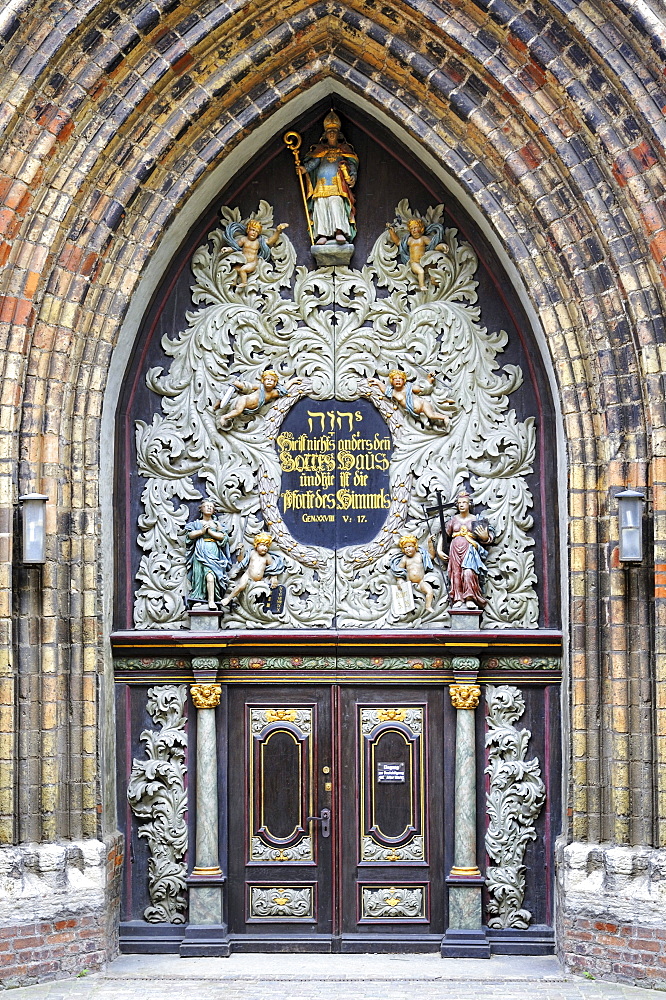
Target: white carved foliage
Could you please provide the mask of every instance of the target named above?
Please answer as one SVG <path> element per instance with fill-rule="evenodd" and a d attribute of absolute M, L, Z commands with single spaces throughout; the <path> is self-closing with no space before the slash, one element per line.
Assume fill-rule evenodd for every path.
<path fill-rule="evenodd" d="M 185 787 L 187 736 L 185 732 L 185 709 L 187 690 L 185 685 L 161 685 L 147 689 L 147 710 L 155 723 L 162 727 L 158 730 L 144 730 L 139 737 L 145 746 L 146 760 L 134 759 L 127 792 L 128 800 L 135 816 L 141 821 L 137 836 L 147 839 L 150 855 L 148 867 L 148 885 L 151 904 L 144 911 L 144 918 L 150 922 L 184 923 L 186 904 L 186 867 L 184 859 L 187 848 L 187 826 L 186 822 L 187 796 Z"/>
<path fill-rule="evenodd" d="M 484 772 L 490 776 L 487 798 L 488 827 L 485 840 L 486 850 L 494 865 L 487 869 L 486 883 L 489 895 L 488 912 L 488 926 L 498 928 L 527 928 L 532 914 L 522 907 L 525 890 L 525 867 L 523 863 L 526 844 L 537 837 L 534 824 L 545 802 L 545 788 L 537 758 L 526 759 L 531 731 L 516 728 L 514 724 L 523 714 L 525 705 L 520 689 L 507 685 L 497 686 L 487 685 L 486 692 L 488 729 L 486 739 L 489 763 Z"/>
<path fill-rule="evenodd" d="M 417 592 L 415 609 L 398 622 L 392 617 L 389 562 L 400 534 L 407 531 L 426 541 L 421 502 L 437 488 L 449 498 L 468 479 L 498 534 L 488 556 L 488 597 L 483 627 L 536 627 L 538 619 L 530 514 L 532 500 L 525 481 L 535 456 L 534 420 L 518 421 L 507 397 L 522 383 L 521 371 L 509 365 L 500 370 L 497 358 L 507 343 L 506 332 L 488 332 L 480 323 L 474 276 L 478 262 L 470 246 L 458 241 L 455 230 L 446 230 L 447 253 L 429 251 L 422 260 L 430 265 L 427 288 L 422 292 L 385 234 L 379 235 L 365 268 L 295 268 L 295 251 L 285 233 L 243 288 L 235 283 L 236 255 L 227 253 L 221 228 L 194 254 L 192 300 L 197 308 L 187 314 L 188 326 L 173 339 L 163 338 L 163 348 L 172 360 L 168 372 L 153 368 L 147 375 L 148 386 L 163 398 L 161 410 L 150 424 L 137 422 L 138 471 L 145 478 L 138 540 L 142 550 L 134 619 L 138 628 L 170 628 L 184 625 L 186 585 L 184 525 L 192 516 L 183 502 L 199 498 L 192 476 L 199 476 L 232 525 L 232 550 L 250 542 L 253 532 L 268 526 L 286 560 L 287 598 L 279 623 L 266 612 L 257 598 L 269 594 L 265 582 L 246 589 L 225 618 L 226 627 L 332 625 L 335 613 L 340 627 L 450 624 L 441 566 L 429 574 L 436 597 L 430 613 Z M 303 396 L 319 399 L 370 399 L 388 423 L 395 445 L 390 474 L 392 503 L 383 529 L 372 543 L 344 548 L 335 556 L 330 550 L 297 542 L 287 529 L 279 509 L 280 471 L 274 442 L 289 408 Z M 420 377 L 422 367 L 439 373 L 432 400 L 441 406 L 448 396 L 456 401 L 448 435 L 421 424 L 398 408 L 368 381 L 400 366 Z M 228 431 L 217 430 L 212 407 L 232 379 L 255 380 L 268 363 L 279 371 L 288 394 L 254 417 L 237 419 Z M 268 235 L 273 224 L 273 209 L 263 201 L 257 213 Z M 238 209 L 222 208 L 222 222 L 239 221 Z M 426 222 L 441 221 L 442 205 L 427 211 Z M 411 214 L 406 201 L 396 209 L 403 220 Z"/>

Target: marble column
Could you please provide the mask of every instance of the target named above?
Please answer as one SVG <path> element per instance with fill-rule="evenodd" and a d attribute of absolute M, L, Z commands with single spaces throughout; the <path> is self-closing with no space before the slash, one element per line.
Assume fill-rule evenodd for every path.
<path fill-rule="evenodd" d="M 220 703 L 222 687 L 215 682 L 219 665 L 217 658 L 194 658 L 192 662 L 196 683 L 189 688 L 197 713 L 195 845 L 195 864 L 187 881 L 189 889 L 189 923 L 180 951 L 181 957 L 224 956 L 229 954 L 227 930 L 223 922 L 223 888 L 225 880 L 219 864 L 217 746 L 216 709 Z"/>
<path fill-rule="evenodd" d="M 448 957 L 490 957 L 490 951 L 482 920 L 482 889 L 484 879 L 477 865 L 476 763 L 475 712 L 482 691 L 476 682 L 480 663 L 476 657 L 455 657 L 452 663 L 455 682 L 449 689 L 452 704 L 456 712 L 454 848 L 453 866 L 446 880 L 449 890 L 449 927 L 442 943 L 442 955 Z"/>

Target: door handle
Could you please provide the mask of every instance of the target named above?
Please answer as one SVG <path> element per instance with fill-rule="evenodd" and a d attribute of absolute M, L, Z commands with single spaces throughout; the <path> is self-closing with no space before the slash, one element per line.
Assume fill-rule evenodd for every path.
<path fill-rule="evenodd" d="M 317 821 L 321 823 L 321 834 L 324 839 L 330 837 L 330 828 L 331 810 L 328 808 L 322 808 L 320 816 L 308 816 L 308 822 L 313 821 Z"/>

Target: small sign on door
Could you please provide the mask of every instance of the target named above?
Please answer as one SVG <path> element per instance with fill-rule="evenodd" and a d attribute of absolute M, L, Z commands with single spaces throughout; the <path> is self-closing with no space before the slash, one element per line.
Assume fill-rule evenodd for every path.
<path fill-rule="evenodd" d="M 404 763 L 377 762 L 377 778 L 378 782 L 396 783 L 405 783 L 405 767 Z"/>

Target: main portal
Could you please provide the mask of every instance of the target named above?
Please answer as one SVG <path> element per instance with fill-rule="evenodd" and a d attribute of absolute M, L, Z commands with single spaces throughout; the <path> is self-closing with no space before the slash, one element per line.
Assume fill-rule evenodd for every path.
<path fill-rule="evenodd" d="M 406 948 L 430 942 L 438 946 L 444 931 L 443 884 L 439 876 L 443 866 L 444 804 L 442 691 L 403 686 L 391 690 L 355 687 L 236 687 L 230 695 L 229 866 L 229 931 L 242 944 L 291 939 L 301 947 L 357 949 L 358 940 Z"/>
<path fill-rule="evenodd" d="M 127 840 L 121 943 L 123 950 L 221 956 L 235 950 L 433 950 L 463 956 L 553 950 L 553 844 L 560 827 L 559 683 L 561 678 L 556 427 L 547 371 L 521 302 L 484 234 L 434 174 L 377 121 L 342 99 L 314 106 L 268 142 L 227 185 L 186 235 L 150 299 L 120 393 L 116 436 L 115 666 L 119 818 Z"/>

